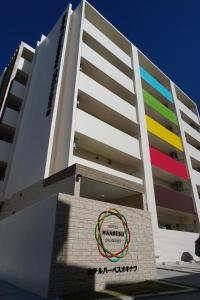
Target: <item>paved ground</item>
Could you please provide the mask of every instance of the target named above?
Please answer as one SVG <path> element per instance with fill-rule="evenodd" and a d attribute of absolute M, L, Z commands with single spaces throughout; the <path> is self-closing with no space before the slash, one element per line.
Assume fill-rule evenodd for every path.
<path fill-rule="evenodd" d="M 158 300 L 200 300 L 200 264 L 198 263 L 182 263 L 178 264 L 157 265 L 158 269 L 158 279 L 166 281 L 171 283 L 178 284 L 188 286 L 195 290 L 191 291 L 185 292 L 184 293 L 180 292 L 176 294 L 166 295 L 158 295 L 150 297 L 148 297 L 149 300 L 153 299 Z M 140 297 L 140 300 L 147 299 L 147 297 Z"/>
<path fill-rule="evenodd" d="M 3 281 L 0 281 L 0 300 L 43 300 L 42 298 L 34 295 L 30 293 L 16 287 Z"/>
<path fill-rule="evenodd" d="M 157 265 L 158 269 L 158 278 L 170 282 L 178 284 L 185 285 L 200 289 L 200 264 L 190 263 L 182 263 L 178 265 L 174 264 L 162 265 Z"/>
<path fill-rule="evenodd" d="M 164 295 L 158 296 L 146 297 L 136 298 L 128 299 L 131 300 L 148 300 L 166 300 L 199 300 L 200 298 L 200 291 L 191 291 L 191 292 L 175 294 L 173 295 Z M 124 300 L 126 299 L 121 299 Z"/>
<path fill-rule="evenodd" d="M 159 300 L 200 300 L 200 263 L 196 264 L 197 263 L 181 263 L 178 264 L 157 265 L 158 269 L 158 279 L 165 281 L 168 283 L 170 283 L 187 286 L 191 287 L 191 289 L 187 291 L 172 294 L 158 295 L 147 296 L 131 297 L 119 297 L 114 300 L 154 300 L 152 299 Z"/>
<path fill-rule="evenodd" d="M 150 299 L 161 300 L 200 300 L 200 263 L 197 264 L 193 263 L 183 263 L 176 265 L 178 264 L 157 265 L 158 269 L 158 279 L 175 284 L 186 285 L 193 289 L 189 291 L 184 293 L 180 292 L 176 294 L 166 295 L 145 296 L 135 297 L 128 297 L 130 296 L 116 298 L 116 300 L 140 300 Z M 0 300 L 45 300 L 42 298 L 27 292 L 3 281 L 0 281 Z M 79 299 L 81 300 L 81 295 Z"/>

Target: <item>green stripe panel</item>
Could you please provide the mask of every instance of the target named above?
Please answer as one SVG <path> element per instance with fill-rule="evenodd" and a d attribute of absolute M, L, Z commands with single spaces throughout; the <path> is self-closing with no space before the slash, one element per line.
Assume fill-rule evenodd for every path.
<path fill-rule="evenodd" d="M 178 125 L 178 121 L 176 115 L 169 109 L 165 106 L 158 100 L 150 94 L 145 90 L 143 88 L 143 95 L 145 103 L 149 105 L 150 107 L 154 109 L 163 116 L 175 124 Z"/>

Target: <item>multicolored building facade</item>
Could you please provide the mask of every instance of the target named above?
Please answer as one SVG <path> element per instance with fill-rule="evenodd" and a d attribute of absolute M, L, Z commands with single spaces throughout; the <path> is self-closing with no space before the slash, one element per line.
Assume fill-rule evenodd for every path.
<path fill-rule="evenodd" d="M 180 261 L 184 259 L 184 253 L 189 253 L 193 260 L 197 259 L 194 252 L 194 241 L 199 236 L 200 208 L 200 120 L 196 103 L 186 94 L 110 23 L 85 0 L 75 9 L 70 5 L 47 36 L 42 36 L 35 49 L 22 43 L 1 78 L 0 94 L 1 106 L 0 145 L 0 168 L 2 211 L 0 216 L 3 220 L 11 215 L 13 211 L 18 211 L 36 200 L 37 182 L 48 182 L 54 176 L 75 165 L 88 169 L 80 177 L 80 197 L 89 199 L 112 205 L 149 212 L 151 217 L 155 257 L 158 262 Z M 24 195 L 29 195 L 29 200 L 23 200 Z M 28 190 L 33 191 L 33 197 Z"/>

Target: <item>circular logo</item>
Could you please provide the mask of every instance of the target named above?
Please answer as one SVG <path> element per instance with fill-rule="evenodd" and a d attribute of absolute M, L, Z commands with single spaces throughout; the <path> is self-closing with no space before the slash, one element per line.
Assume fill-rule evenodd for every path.
<path fill-rule="evenodd" d="M 116 208 L 111 208 L 103 212 L 98 216 L 98 221 L 95 228 L 95 236 L 97 243 L 98 249 L 101 255 L 107 259 L 112 262 L 117 262 L 126 256 L 128 252 L 128 248 L 130 243 L 130 233 L 125 216 L 121 214 Z M 113 251 L 113 244 L 115 249 Z"/>

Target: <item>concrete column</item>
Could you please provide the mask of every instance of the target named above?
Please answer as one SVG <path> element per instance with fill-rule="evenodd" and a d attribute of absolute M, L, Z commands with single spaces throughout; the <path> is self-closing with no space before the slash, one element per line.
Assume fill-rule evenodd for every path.
<path fill-rule="evenodd" d="M 181 120 L 182 120 L 180 112 L 177 105 L 177 97 L 174 83 L 171 81 L 170 81 L 172 93 L 173 95 L 175 107 L 179 125 L 183 146 L 185 153 L 185 158 L 187 165 L 188 170 L 190 178 L 192 195 L 194 207 L 195 207 L 198 218 L 198 222 L 200 223 L 200 203 L 196 185 L 193 181 L 192 178 L 193 177 L 192 170 L 192 166 L 190 157 L 187 151 L 187 145 L 186 147 L 187 142 L 186 140 L 185 133 L 181 124 Z M 198 224 L 198 231 L 200 234 L 200 224 Z"/>
<path fill-rule="evenodd" d="M 146 212 L 148 209 L 148 208 L 146 196 L 145 194 L 142 194 L 143 206 L 143 208 Z"/>
<path fill-rule="evenodd" d="M 132 64 L 134 72 L 135 80 L 134 85 L 135 83 L 135 88 L 137 99 L 137 112 L 138 120 L 140 131 L 140 149 L 142 158 L 143 166 L 143 178 L 145 189 L 145 201 L 149 210 L 151 214 L 153 231 L 155 251 L 157 256 L 159 256 L 159 247 L 157 242 L 158 232 L 158 223 L 156 207 L 153 179 L 149 148 L 148 135 L 145 114 L 145 110 L 142 90 L 142 86 L 140 74 L 140 69 L 138 55 L 138 51 L 136 47 L 132 44 Z M 143 198 L 144 200 L 144 195 Z"/>

